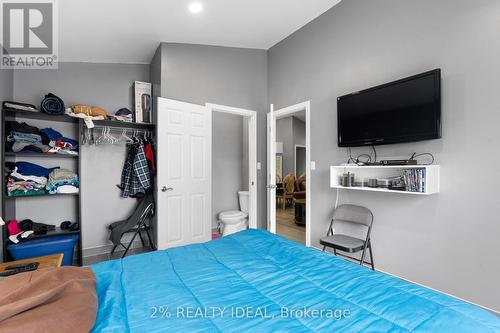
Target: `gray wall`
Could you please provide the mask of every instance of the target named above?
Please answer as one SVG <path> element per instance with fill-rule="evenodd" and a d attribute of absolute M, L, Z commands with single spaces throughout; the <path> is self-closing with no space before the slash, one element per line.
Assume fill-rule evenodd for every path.
<path fill-rule="evenodd" d="M 157 49 L 150 64 L 150 82 L 152 83 L 152 87 L 153 109 L 154 109 L 153 116 L 153 122 L 156 123 L 156 114 L 157 110 L 156 105 L 156 101 L 157 97 L 161 97 L 161 90 L 162 62 L 161 55 L 162 53 L 161 48 L 161 44 Z"/>
<path fill-rule="evenodd" d="M 306 173 L 307 160 L 306 159 L 306 148 L 304 147 L 296 147 L 295 153 L 296 169 L 296 173 L 297 177 L 299 177 L 304 174 Z"/>
<path fill-rule="evenodd" d="M 406 157 L 413 152 L 432 152 L 441 166 L 441 193 L 430 197 L 418 197 L 395 194 L 342 192 L 340 202 L 365 205 L 375 212 L 373 242 L 376 264 L 378 268 L 500 311 L 500 274 L 498 237 L 500 233 L 500 224 L 498 220 L 500 158 L 495 153 L 498 149 L 498 125 L 500 121 L 498 90 L 500 86 L 500 55 L 499 32 L 500 2 L 495 0 L 463 1 L 446 0 L 396 1 L 386 0 L 373 1 L 351 0 L 342 2 L 269 50 L 269 101 L 278 108 L 307 100 L 311 100 L 311 153 L 317 169 L 312 174 L 312 241 L 317 247 L 319 237 L 325 233 L 336 192 L 329 188 L 329 166 L 346 161 L 346 151 L 337 147 L 336 130 L 336 97 L 344 94 L 435 68 L 443 68 L 443 139 L 419 143 L 391 145 L 378 148 L 379 157 Z M 355 153 L 369 152 L 362 149 L 354 149 Z M 489 168 L 480 168 L 483 161 Z"/>
<path fill-rule="evenodd" d="M 283 178 L 290 173 L 294 173 L 293 166 L 294 161 L 293 148 L 293 126 L 292 122 L 294 117 L 286 117 L 277 120 L 276 125 L 276 141 L 283 143 L 282 162 L 283 168 L 282 173 Z"/>
<path fill-rule="evenodd" d="M 295 145 L 305 145 L 306 138 L 305 129 L 305 123 L 293 116 L 277 119 L 276 130 L 276 134 L 277 142 L 283 142 L 283 177 L 290 173 L 295 173 Z"/>
<path fill-rule="evenodd" d="M 258 127 L 257 160 L 262 162 L 262 170 L 258 172 L 258 226 L 264 229 L 267 225 L 266 206 L 266 113 L 268 109 L 267 102 L 267 54 L 265 50 L 248 49 L 173 43 L 162 43 L 162 74 L 161 85 L 162 97 L 203 105 L 208 102 L 258 111 Z M 213 128 L 213 131 L 225 130 Z"/>
<path fill-rule="evenodd" d="M 12 83 L 13 85 L 13 71 L 11 70 L 0 69 L 0 97 L 2 101 L 6 100 L 10 100 L 12 97 L 13 91 Z"/>
<path fill-rule="evenodd" d="M 120 108 L 126 107 L 132 110 L 133 104 L 133 84 L 135 80 L 150 81 L 149 65 L 81 63 L 61 63 L 58 70 L 19 70 L 14 72 L 14 100 L 39 105 L 45 93 L 52 92 L 61 97 L 67 105 L 79 103 L 101 106 L 111 114 Z M 128 216 L 135 204 L 135 199 L 120 199 L 120 191 L 116 186 L 119 182 L 125 156 L 125 146 L 82 146 L 82 204 L 85 208 L 82 212 L 82 231 L 84 254 L 90 254 L 102 251 L 101 247 L 109 244 L 106 226 L 111 222 L 119 220 Z M 25 201 L 17 207 L 23 216 L 46 222 L 58 223 L 72 212 L 71 200 L 61 201 L 56 205 L 53 199 L 36 198 L 29 201 L 31 205 L 25 205 Z M 65 125 L 51 124 L 58 129 Z M 49 161 L 56 164 L 60 161 Z M 50 217 L 55 217 L 55 222 Z"/>
<path fill-rule="evenodd" d="M 299 162 L 301 167 L 297 168 L 296 177 L 298 177 L 305 172 L 306 165 L 305 154 L 305 149 L 303 149 L 303 153 L 301 155 L 302 159 L 298 158 L 296 150 L 295 145 L 306 145 L 306 127 L 304 122 L 294 116 L 293 118 L 292 124 L 293 128 L 293 166 L 292 170 L 295 171 L 295 161 Z"/>
<path fill-rule="evenodd" d="M 239 203 L 237 193 L 247 187 L 248 179 L 243 179 L 243 170 L 248 168 L 248 164 L 244 165 L 244 158 L 243 116 L 234 115 L 225 113 L 214 112 L 212 119 L 212 210 L 212 225 L 217 226 L 218 215 L 220 212 L 239 209 Z"/>

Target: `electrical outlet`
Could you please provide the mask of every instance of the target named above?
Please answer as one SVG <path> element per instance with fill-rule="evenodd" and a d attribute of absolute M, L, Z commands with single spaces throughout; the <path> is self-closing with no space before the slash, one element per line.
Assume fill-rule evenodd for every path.
<path fill-rule="evenodd" d="M 316 170 L 316 165 L 315 161 L 311 161 L 311 166 L 310 164 L 311 170 Z"/>

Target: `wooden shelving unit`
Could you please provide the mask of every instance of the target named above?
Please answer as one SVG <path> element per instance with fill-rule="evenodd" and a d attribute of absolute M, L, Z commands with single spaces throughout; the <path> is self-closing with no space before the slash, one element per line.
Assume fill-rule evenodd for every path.
<path fill-rule="evenodd" d="M 96 126 L 101 126 L 118 127 L 132 129 L 154 129 L 155 125 L 154 124 L 146 123 L 141 123 L 127 122 L 112 120 L 95 120 L 93 121 Z"/>
<path fill-rule="evenodd" d="M 46 194 L 35 195 L 27 196 L 12 196 L 4 195 L 4 199 L 6 200 L 15 199 L 22 199 L 37 198 L 54 197 L 73 196 L 79 196 L 79 193 L 62 193 L 52 194 L 48 194 L 44 193 Z"/>
<path fill-rule="evenodd" d="M 426 196 L 439 193 L 440 189 L 440 165 L 423 165 L 401 166 L 368 166 L 346 165 L 340 166 L 330 166 L 330 187 L 338 189 L 353 191 L 379 192 L 388 193 L 393 193 L 407 195 Z M 356 186 L 348 187 L 342 186 L 340 182 L 340 177 L 345 173 L 349 172 L 354 174 L 356 180 L 373 178 L 375 179 L 395 177 L 399 176 L 403 171 L 410 169 L 425 169 L 425 187 L 423 192 L 418 192 L 395 190 L 384 188 L 376 188 Z"/>
<path fill-rule="evenodd" d="M 44 120 L 54 122 L 62 122 L 73 123 L 77 124 L 80 120 L 78 118 L 72 117 L 65 115 L 56 116 L 50 115 L 40 112 L 16 110 L 3 109 L 2 114 L 6 120 L 14 120 L 18 118 L 29 120 L 29 119 L 34 120 Z"/>
<path fill-rule="evenodd" d="M 5 175 L 2 175 L 1 185 L 3 193 L 2 208 L 3 219 L 6 221 L 17 218 L 16 209 L 16 203 L 20 200 L 47 200 L 48 202 L 66 197 L 74 198 L 75 202 L 75 207 L 74 216 L 67 219 L 80 224 L 80 230 L 76 231 L 61 230 L 57 225 L 55 231 L 51 231 L 44 235 L 36 236 L 36 238 L 58 236 L 68 234 L 78 234 L 79 238 L 76 250 L 76 255 L 74 261 L 76 265 L 82 265 L 83 261 L 82 240 L 82 220 L 81 216 L 82 206 L 82 180 L 80 177 L 80 188 L 79 193 L 29 196 L 7 196 L 6 192 L 6 182 Z M 85 128 L 83 120 L 79 118 L 71 117 L 66 115 L 54 116 L 38 112 L 9 110 L 3 109 L 1 117 L 1 125 L 4 130 L 4 136 L 5 136 L 5 120 L 11 120 L 22 122 L 26 122 L 30 125 L 38 126 L 38 122 L 51 122 L 50 126 L 57 130 L 59 124 L 73 124 L 74 130 L 70 133 L 64 133 L 71 137 L 80 139 Z M 1 166 L 4 171 L 7 162 L 17 161 L 41 158 L 52 162 L 59 159 L 68 161 L 73 160 L 76 164 L 76 172 L 81 178 L 81 161 L 82 157 L 81 146 L 78 155 L 35 153 L 17 152 L 5 152 L 5 137 L 1 139 L 0 152 L 1 150 Z M 128 129 L 149 130 L 155 134 L 155 125 L 147 123 L 124 122 L 113 120 L 97 120 L 93 121 L 96 126 L 103 126 Z M 9 261 L 10 259 L 5 247 L 9 244 L 7 227 L 3 227 L 2 237 L 3 241 L 3 261 Z"/>
<path fill-rule="evenodd" d="M 80 119 L 68 116 L 53 116 L 38 112 L 22 111 L 2 110 L 1 121 L 1 125 L 4 130 L 4 135 L 1 139 L 2 170 L 6 170 L 5 166 L 7 162 L 27 160 L 35 158 L 58 159 L 70 159 L 76 162 L 76 168 L 75 172 L 80 176 L 81 172 L 81 154 L 76 155 L 56 154 L 15 152 L 5 152 L 5 121 L 10 120 L 21 122 L 25 122 L 36 127 L 40 121 L 50 122 L 52 127 L 57 130 L 58 124 L 67 123 L 74 124 L 72 133 L 64 133 L 70 136 L 80 139 L 82 127 L 82 123 Z M 44 194 L 32 196 L 7 196 L 6 191 L 6 175 L 2 174 L 1 187 L 3 192 L 2 209 L 3 220 L 7 221 L 18 218 L 16 210 L 16 202 L 23 200 L 49 200 L 48 205 L 54 205 L 51 200 L 57 200 L 63 197 L 70 197 L 75 199 L 73 216 L 67 218 L 68 220 L 80 223 L 80 230 L 74 231 L 61 230 L 58 225 L 56 225 L 56 230 L 47 232 L 47 234 L 34 236 L 30 238 L 38 239 L 69 234 L 78 234 L 79 238 L 76 248 L 76 255 L 73 262 L 77 265 L 82 265 L 83 261 L 82 254 L 81 211 L 81 178 L 80 181 L 80 192 L 67 194 Z M 4 226 L 2 231 L 3 261 L 10 261 L 11 259 L 7 250 L 7 245 L 11 243 L 8 239 L 8 229 Z M 33 218 L 36 222 L 36 216 L 25 218 Z M 62 221 L 50 223 L 51 224 L 57 224 Z"/>
<path fill-rule="evenodd" d="M 40 158 L 38 157 L 47 158 L 78 158 L 78 154 L 57 154 L 43 153 L 39 153 L 11 152 L 5 152 L 5 157 L 9 158 L 9 157 L 30 158 Z"/>

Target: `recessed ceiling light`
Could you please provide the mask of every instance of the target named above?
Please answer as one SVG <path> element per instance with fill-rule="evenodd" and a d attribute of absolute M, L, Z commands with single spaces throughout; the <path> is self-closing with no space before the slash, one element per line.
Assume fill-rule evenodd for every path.
<path fill-rule="evenodd" d="M 188 8 L 190 12 L 194 14 L 198 14 L 198 13 L 202 12 L 203 8 L 203 4 L 199 2 L 194 2 L 190 4 Z"/>

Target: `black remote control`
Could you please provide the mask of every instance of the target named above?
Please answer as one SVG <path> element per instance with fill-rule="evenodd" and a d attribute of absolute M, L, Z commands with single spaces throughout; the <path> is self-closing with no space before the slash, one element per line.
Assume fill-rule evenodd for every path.
<path fill-rule="evenodd" d="M 5 270 L 11 270 L 16 269 L 23 268 L 31 264 L 36 263 L 38 264 L 38 262 L 31 262 L 33 263 L 19 264 L 15 264 L 5 267 Z"/>
<path fill-rule="evenodd" d="M 4 277 L 13 275 L 24 272 L 33 271 L 37 269 L 39 265 L 39 263 L 38 262 L 34 262 L 26 265 L 23 265 L 22 267 L 10 270 L 0 273 L 0 277 Z"/>

